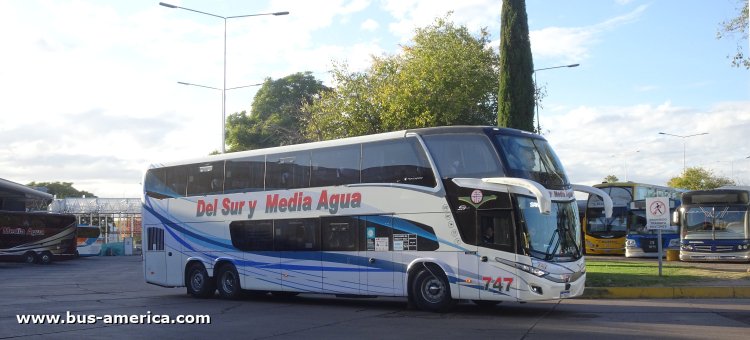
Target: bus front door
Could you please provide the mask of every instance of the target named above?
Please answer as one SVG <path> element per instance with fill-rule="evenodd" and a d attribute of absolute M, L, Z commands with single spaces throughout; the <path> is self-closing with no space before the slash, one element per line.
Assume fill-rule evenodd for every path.
<path fill-rule="evenodd" d="M 516 300 L 518 291 L 517 286 L 519 284 L 515 266 L 517 259 L 515 251 L 515 232 L 512 209 L 492 209 L 490 210 L 477 210 L 476 221 L 478 240 L 478 272 L 481 279 L 479 293 L 480 300 Z"/>

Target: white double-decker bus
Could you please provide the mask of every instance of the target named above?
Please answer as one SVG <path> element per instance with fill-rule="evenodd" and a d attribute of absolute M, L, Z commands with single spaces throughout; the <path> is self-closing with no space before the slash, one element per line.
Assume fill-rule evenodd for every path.
<path fill-rule="evenodd" d="M 244 291 L 267 292 L 277 295 L 320 293 L 342 296 L 405 296 L 421 310 L 445 311 L 458 299 L 468 299 L 484 305 L 505 301 L 526 301 L 560 299 L 582 295 L 586 275 L 578 213 L 573 189 L 603 195 L 610 215 L 611 199 L 599 189 L 570 184 L 559 160 L 543 137 L 522 131 L 492 127 L 441 127 L 419 129 L 219 155 L 185 162 L 152 165 L 145 174 L 143 204 L 144 273 L 146 282 L 167 287 L 187 287 L 187 293 L 199 297 L 214 296 L 216 289 L 222 298 L 236 298 Z"/>

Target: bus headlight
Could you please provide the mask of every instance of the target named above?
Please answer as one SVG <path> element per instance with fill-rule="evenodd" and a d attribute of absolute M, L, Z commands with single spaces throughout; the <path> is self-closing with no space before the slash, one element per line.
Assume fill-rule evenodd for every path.
<path fill-rule="evenodd" d="M 678 248 L 680 245 L 680 240 L 678 239 L 671 239 L 669 242 L 668 247 L 671 248 Z"/>
<path fill-rule="evenodd" d="M 628 247 L 636 247 L 636 243 L 635 240 L 631 239 L 627 239 L 625 243 L 625 246 Z"/>
<path fill-rule="evenodd" d="M 561 283 L 567 283 L 571 281 L 572 275 L 567 273 L 565 274 L 553 274 L 538 268 L 532 266 L 521 264 L 517 264 L 516 267 L 521 270 L 525 272 L 530 273 L 538 277 L 547 279 L 554 282 Z"/>

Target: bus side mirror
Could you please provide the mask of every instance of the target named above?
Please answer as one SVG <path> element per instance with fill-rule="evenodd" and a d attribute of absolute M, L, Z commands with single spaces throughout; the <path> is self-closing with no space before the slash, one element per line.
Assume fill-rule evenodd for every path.
<path fill-rule="evenodd" d="M 672 219 L 673 225 L 680 225 L 680 212 L 678 211 L 674 211 L 672 215 Z"/>

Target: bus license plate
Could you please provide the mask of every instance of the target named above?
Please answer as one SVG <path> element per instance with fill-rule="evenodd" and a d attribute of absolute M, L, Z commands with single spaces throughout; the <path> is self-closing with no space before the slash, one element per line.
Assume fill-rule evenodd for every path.
<path fill-rule="evenodd" d="M 570 291 L 562 291 L 560 294 L 560 298 L 569 298 L 570 296 Z"/>

